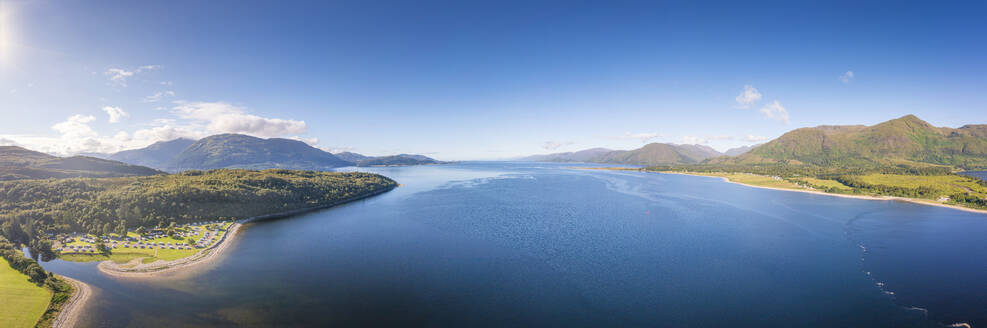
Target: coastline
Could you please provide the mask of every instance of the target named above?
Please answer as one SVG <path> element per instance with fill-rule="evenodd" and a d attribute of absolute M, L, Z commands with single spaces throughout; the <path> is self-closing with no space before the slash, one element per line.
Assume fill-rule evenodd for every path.
<path fill-rule="evenodd" d="M 62 279 L 72 285 L 75 291 L 71 297 L 62 308 L 52 323 L 52 328 L 71 327 L 76 326 L 82 310 L 88 303 L 92 294 L 92 288 L 87 284 L 77 280 L 64 276 L 58 276 Z"/>
<path fill-rule="evenodd" d="M 101 261 L 97 267 L 101 273 L 116 277 L 133 278 L 143 278 L 152 277 L 180 269 L 199 264 L 206 263 L 213 261 L 227 248 L 242 226 L 240 222 L 234 222 L 220 240 L 210 247 L 203 249 L 191 256 L 171 261 L 158 261 L 147 264 L 138 264 L 130 268 L 126 268 L 112 261 Z M 127 263 L 135 262 L 139 263 L 140 258 Z"/>
<path fill-rule="evenodd" d="M 366 194 L 339 200 L 328 204 L 317 206 L 252 217 L 235 221 L 219 241 L 207 248 L 203 249 L 191 256 L 171 261 L 157 261 L 153 263 L 141 264 L 139 258 L 125 264 L 119 264 L 109 260 L 100 262 L 97 267 L 100 272 L 107 275 L 120 278 L 149 278 L 194 266 L 215 261 L 232 244 L 240 229 L 246 224 L 252 222 L 287 217 L 329 208 L 379 195 L 394 189 L 390 187 Z M 124 266 L 134 264 L 130 267 L 122 267 Z"/>
<path fill-rule="evenodd" d="M 886 201 L 901 201 L 916 204 L 942 207 L 974 213 L 987 214 L 987 210 L 974 209 L 955 205 L 945 204 L 939 203 L 929 200 L 902 197 L 890 196 L 854 195 L 830 193 L 815 190 L 793 189 L 762 186 L 753 185 L 730 180 L 729 178 L 712 175 L 693 174 L 682 172 L 656 172 L 663 174 L 673 174 L 693 176 L 713 178 L 719 178 L 726 182 L 750 187 L 783 191 L 798 192 L 829 196 L 858 199 Z"/>

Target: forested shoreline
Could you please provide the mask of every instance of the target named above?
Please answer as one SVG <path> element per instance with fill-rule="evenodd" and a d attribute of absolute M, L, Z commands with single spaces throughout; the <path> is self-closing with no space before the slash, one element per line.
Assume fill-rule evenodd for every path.
<path fill-rule="evenodd" d="M 388 190 L 398 185 L 393 180 L 376 174 L 353 172 L 349 173 L 312 171 L 219 169 L 208 171 L 188 171 L 176 174 L 138 177 L 25 180 L 0 182 L 0 195 L 4 200 L 0 205 L 0 233 L 12 242 L 31 246 L 45 256 L 50 256 L 51 234 L 80 232 L 101 235 L 125 229 L 162 226 L 212 219 L 238 219 L 330 204 L 360 195 Z"/>

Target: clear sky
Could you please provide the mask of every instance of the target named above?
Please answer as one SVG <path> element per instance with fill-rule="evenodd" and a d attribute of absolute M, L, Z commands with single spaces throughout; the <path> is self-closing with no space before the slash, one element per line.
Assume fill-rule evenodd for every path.
<path fill-rule="evenodd" d="M 300 139 L 324 149 L 354 151 L 367 154 L 422 153 L 441 159 L 490 159 L 600 147 L 631 150 L 649 142 L 702 143 L 721 150 L 774 138 L 793 128 L 826 124 L 871 124 L 912 113 L 940 127 L 987 122 L 987 1 L 952 2 L 858 1 L 696 2 L 542 1 L 352 1 L 282 2 L 214 1 L 0 1 L 0 144 L 15 144 L 52 153 L 110 152 L 183 136 L 196 137 L 225 132 Z"/>

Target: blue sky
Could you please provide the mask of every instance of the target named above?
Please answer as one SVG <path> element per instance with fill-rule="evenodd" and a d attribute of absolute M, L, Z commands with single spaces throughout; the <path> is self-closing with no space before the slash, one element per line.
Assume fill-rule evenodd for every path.
<path fill-rule="evenodd" d="M 860 1 L 694 2 L 356 1 L 352 2 L 138 1 L 0 1 L 0 133 L 0 142 L 60 154 L 119 151 L 181 136 L 195 137 L 224 132 L 302 139 L 323 149 L 356 151 L 367 154 L 420 153 L 443 159 L 490 159 L 600 147 L 631 150 L 649 142 L 702 143 L 721 150 L 774 138 L 793 128 L 826 124 L 871 124 L 912 113 L 942 127 L 987 122 L 987 2 L 874 2 Z"/>

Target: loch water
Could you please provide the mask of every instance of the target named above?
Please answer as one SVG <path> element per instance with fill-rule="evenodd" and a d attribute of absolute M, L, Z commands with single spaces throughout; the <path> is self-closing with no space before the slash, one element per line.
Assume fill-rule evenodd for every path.
<path fill-rule="evenodd" d="M 575 164 L 469 162 L 445 165 L 363 169 L 391 177 L 403 185 L 385 194 L 337 207 L 285 219 L 247 224 L 222 258 L 185 272 L 148 279 L 111 278 L 98 272 L 94 263 L 45 262 L 45 268 L 89 283 L 96 291 L 80 324 L 92 327 L 216 326 L 337 326 L 524 327 L 528 326 L 721 327 L 938 327 L 958 323 L 987 324 L 987 215 L 896 201 L 864 200 L 745 187 L 715 178 L 627 171 L 582 170 Z"/>

